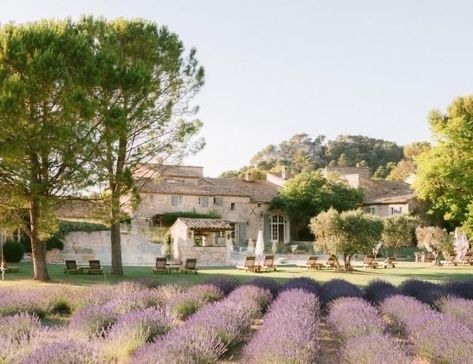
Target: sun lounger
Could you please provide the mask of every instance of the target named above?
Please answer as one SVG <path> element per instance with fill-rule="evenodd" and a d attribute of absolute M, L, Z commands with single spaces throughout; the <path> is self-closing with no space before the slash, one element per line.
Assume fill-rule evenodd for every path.
<path fill-rule="evenodd" d="M 317 260 L 317 256 L 309 256 L 306 262 L 304 263 L 297 263 L 296 265 L 299 267 L 303 267 L 309 269 L 314 269 L 318 270 L 321 269 L 321 263 L 318 263 Z"/>
<path fill-rule="evenodd" d="M 153 271 L 155 273 L 168 273 L 169 271 L 166 265 L 167 261 L 167 259 L 165 258 L 156 258 L 155 268 L 154 266 Z"/>
<path fill-rule="evenodd" d="M 441 264 L 446 265 L 452 265 L 457 266 L 458 262 L 459 263 L 456 259 L 456 255 L 454 254 L 449 254 L 446 260 L 441 261 Z"/>
<path fill-rule="evenodd" d="M 473 265 L 473 252 L 467 252 L 461 261 L 460 264 L 465 265 Z"/>
<path fill-rule="evenodd" d="M 371 268 L 376 269 L 378 266 L 378 264 L 375 257 L 373 256 L 365 256 L 363 261 L 363 265 L 361 265 L 365 268 Z"/>
<path fill-rule="evenodd" d="M 184 266 L 180 268 L 180 271 L 186 273 L 193 273 L 197 274 L 196 264 L 197 260 L 198 259 L 186 259 Z"/>
<path fill-rule="evenodd" d="M 88 271 L 89 274 L 101 274 L 103 273 L 103 269 L 101 268 L 100 261 L 98 260 L 89 260 L 89 264 Z"/>
<path fill-rule="evenodd" d="M 76 260 L 65 260 L 65 265 L 64 274 L 68 273 L 72 273 L 76 274 L 79 273 L 83 273 L 83 269 L 82 267 L 78 267 L 77 264 Z"/>
<path fill-rule="evenodd" d="M 274 255 L 266 255 L 265 258 L 264 262 L 260 269 L 266 271 L 276 271 L 277 269 L 276 265 L 274 265 Z"/>
<path fill-rule="evenodd" d="M 335 256 L 334 255 L 330 255 L 324 264 L 323 262 L 321 266 L 322 267 L 326 269 L 332 269 L 336 268 L 337 265 L 337 261 Z"/>
<path fill-rule="evenodd" d="M 253 256 L 248 256 L 246 258 L 244 266 L 238 265 L 236 267 L 237 269 L 242 270 L 254 272 L 259 271 L 259 266 L 257 265 L 255 265 L 255 257 Z"/>
<path fill-rule="evenodd" d="M 381 263 L 381 264 L 383 268 L 387 268 L 390 267 L 395 268 L 396 263 L 396 258 L 394 257 L 388 257 L 385 261 Z"/>

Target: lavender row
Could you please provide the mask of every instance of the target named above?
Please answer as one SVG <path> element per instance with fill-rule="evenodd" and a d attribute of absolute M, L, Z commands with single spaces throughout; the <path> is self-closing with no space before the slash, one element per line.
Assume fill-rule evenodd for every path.
<path fill-rule="evenodd" d="M 251 364 L 262 363 L 311 363 L 316 362 L 320 347 L 319 341 L 320 333 L 319 325 L 320 321 L 320 306 L 318 298 L 306 290 L 300 289 L 289 289 L 283 291 L 273 303 L 269 311 L 264 317 L 264 323 L 243 350 L 243 362 Z"/>
<path fill-rule="evenodd" d="M 382 312 L 393 322 L 393 326 L 406 335 L 412 344 L 417 355 L 434 363 L 443 363 L 452 364 L 469 363 L 473 357 L 473 332 L 467 326 L 445 314 L 431 309 L 429 305 L 421 302 L 414 298 L 400 295 L 387 298 L 381 305 Z"/>
<path fill-rule="evenodd" d="M 387 326 L 377 309 L 366 301 L 357 297 L 346 297 L 335 300 L 329 307 L 328 321 L 335 329 L 344 342 L 340 354 L 342 363 L 364 363 L 368 364 L 375 363 L 410 363 L 411 359 L 404 353 L 404 349 L 396 343 L 395 339 L 387 334 Z"/>
<path fill-rule="evenodd" d="M 133 356 L 133 362 L 154 363 L 214 363 L 220 358 L 231 348 L 242 343 L 245 337 L 249 332 L 254 319 L 259 318 L 272 299 L 271 293 L 267 290 L 253 286 L 245 285 L 235 289 L 226 299 L 206 306 L 188 319 L 182 326 L 176 328 L 160 339 L 140 350 Z"/>

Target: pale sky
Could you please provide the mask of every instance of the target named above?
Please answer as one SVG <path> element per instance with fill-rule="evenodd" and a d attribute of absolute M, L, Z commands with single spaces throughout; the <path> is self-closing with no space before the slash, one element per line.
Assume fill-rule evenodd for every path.
<path fill-rule="evenodd" d="M 280 1 L 274 0 L 175 0 L 159 1 L 63 0 L 49 1 L 1 0 L 0 22 L 13 21 L 17 23 L 45 18 L 78 18 L 82 13 L 108 17 L 145 18 L 167 26 L 179 35 L 187 48 L 197 47 L 199 60 L 206 70 L 206 84 L 195 101 L 201 108 L 198 116 L 204 123 L 202 134 L 208 143 L 203 151 L 187 160 L 187 164 L 204 165 L 206 175 L 215 176 L 224 170 L 235 169 L 247 164 L 252 155 L 269 143 L 278 143 L 296 133 L 305 132 L 312 136 L 322 134 L 332 139 L 339 134 L 359 134 L 396 141 L 402 144 L 417 140 L 428 140 L 430 136 L 427 121 L 428 112 L 434 108 L 444 109 L 455 96 L 473 94 L 473 1 L 437 0 L 371 0 Z"/>

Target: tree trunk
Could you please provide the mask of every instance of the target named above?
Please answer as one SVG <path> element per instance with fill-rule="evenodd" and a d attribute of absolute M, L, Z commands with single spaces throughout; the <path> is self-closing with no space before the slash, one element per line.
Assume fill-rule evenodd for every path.
<path fill-rule="evenodd" d="M 111 255 L 112 275 L 122 276 L 123 274 L 121 246 L 120 221 L 120 201 L 119 196 L 112 192 L 111 201 L 112 208 L 111 211 Z"/>
<path fill-rule="evenodd" d="M 351 254 L 344 254 L 344 266 L 346 271 L 350 271 L 352 270 L 351 261 Z"/>
<path fill-rule="evenodd" d="M 34 271 L 34 279 L 41 281 L 48 281 L 49 277 L 47 268 L 46 255 L 46 242 L 40 241 L 38 233 L 40 215 L 39 204 L 37 200 L 33 199 L 30 203 L 30 235 L 32 251 Z"/>

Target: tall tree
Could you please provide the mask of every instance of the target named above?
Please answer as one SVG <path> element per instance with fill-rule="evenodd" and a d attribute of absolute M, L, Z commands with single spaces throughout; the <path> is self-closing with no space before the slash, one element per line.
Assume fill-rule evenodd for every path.
<path fill-rule="evenodd" d="M 200 149 L 204 145 L 201 140 L 191 141 L 201 127 L 201 121 L 190 118 L 198 109 L 189 107 L 189 103 L 204 83 L 204 71 L 195 57 L 196 51 L 192 48 L 187 54 L 178 36 L 164 27 L 159 27 L 154 23 L 142 20 L 127 21 L 122 19 L 111 21 L 84 18 L 79 26 L 95 37 L 98 46 L 97 55 L 100 65 L 101 76 L 96 93 L 98 106 L 97 119 L 99 123 L 95 136 L 102 152 L 97 155 L 95 163 L 99 177 L 106 185 L 105 201 L 108 212 L 108 221 L 111 227 L 112 275 L 123 275 L 121 252 L 120 222 L 123 218 L 125 210 L 132 208 L 137 201 L 140 185 L 144 183 L 155 173 L 159 173 L 159 166 L 167 161 L 180 162 L 184 156 Z M 154 168 L 142 168 L 150 163 L 154 163 Z M 140 170 L 139 179 L 135 178 Z"/>
<path fill-rule="evenodd" d="M 356 208 L 360 206 L 363 198 L 363 194 L 361 189 L 352 189 L 344 180 L 330 177 L 326 178 L 318 171 L 310 171 L 301 173 L 287 182 L 281 190 L 279 195 L 272 200 L 270 207 L 273 210 L 283 210 L 291 219 L 301 237 L 307 238 L 308 226 L 310 218 L 332 207 L 338 211 L 342 211 Z"/>
<path fill-rule="evenodd" d="M 403 247 L 412 245 L 417 221 L 415 218 L 409 216 L 403 215 L 395 216 L 388 217 L 384 219 L 384 227 L 382 237 L 383 248 L 391 248 L 395 250 Z"/>
<path fill-rule="evenodd" d="M 456 98 L 448 108 L 447 112 L 433 111 L 429 117 L 430 126 L 436 143 L 433 147 L 415 158 L 418 168 L 414 187 L 418 196 L 423 200 L 430 201 L 432 210 L 443 215 L 444 219 L 450 223 L 450 227 L 462 225 L 471 233 L 473 233 L 473 113 L 473 96 Z"/>
<path fill-rule="evenodd" d="M 88 181 L 84 155 L 90 154 L 89 136 L 93 126 L 90 122 L 94 109 L 94 104 L 88 96 L 96 74 L 93 53 L 93 41 L 88 35 L 81 32 L 69 21 L 43 21 L 21 25 L 7 24 L 0 29 L 0 189 L 6 198 L 2 199 L 2 207 L 17 215 L 16 221 L 31 238 L 35 280 L 48 280 L 45 237 L 54 229 L 55 221 L 52 211 L 55 202 L 60 198 L 68 195 Z"/>

